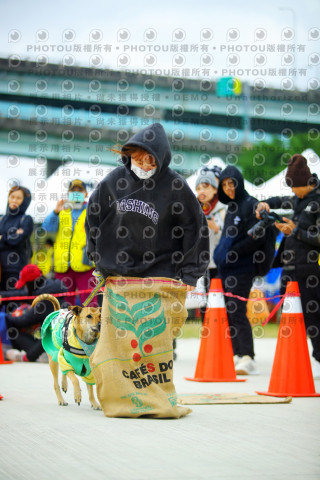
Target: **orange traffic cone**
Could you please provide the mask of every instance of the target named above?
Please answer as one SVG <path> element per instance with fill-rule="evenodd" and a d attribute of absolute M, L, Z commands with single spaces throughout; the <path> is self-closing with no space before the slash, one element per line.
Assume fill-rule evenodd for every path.
<path fill-rule="evenodd" d="M 271 375 L 268 392 L 256 392 L 259 394 L 280 397 L 292 396 L 293 397 L 299 397 L 320 396 L 315 390 L 308 348 L 298 282 L 288 282 L 286 289 L 286 293 L 289 297 L 285 298 L 280 324 L 276 349 Z"/>
<path fill-rule="evenodd" d="M 194 378 L 185 377 L 186 380 L 202 382 L 239 382 L 246 381 L 246 379 L 237 379 L 235 369 L 233 358 L 233 351 L 231 341 L 228 321 L 223 294 L 222 283 L 220 279 L 212 279 L 208 298 L 208 302 L 204 320 L 200 348 Z"/>
<path fill-rule="evenodd" d="M 2 352 L 2 348 L 1 337 L 0 340 L 0 364 L 9 364 L 14 362 L 12 361 L 8 361 L 4 359 L 3 350 Z"/>

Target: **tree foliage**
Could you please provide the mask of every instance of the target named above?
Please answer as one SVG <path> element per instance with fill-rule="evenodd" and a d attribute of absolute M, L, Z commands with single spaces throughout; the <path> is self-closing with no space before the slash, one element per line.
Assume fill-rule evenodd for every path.
<path fill-rule="evenodd" d="M 247 180 L 257 185 L 268 180 L 287 167 L 288 159 L 295 153 L 300 153 L 309 148 L 313 149 L 319 156 L 320 152 L 320 137 L 319 132 L 312 128 L 312 132 L 297 134 L 288 139 L 281 139 L 276 135 L 270 143 L 265 142 L 261 142 L 243 150 L 239 157 L 237 166 L 241 169 L 244 176 Z"/>

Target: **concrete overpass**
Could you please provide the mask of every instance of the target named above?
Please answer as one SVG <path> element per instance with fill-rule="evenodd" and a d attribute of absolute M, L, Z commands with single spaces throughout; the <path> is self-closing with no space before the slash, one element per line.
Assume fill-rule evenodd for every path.
<path fill-rule="evenodd" d="M 294 133 L 307 131 L 312 128 L 319 128 L 320 91 L 301 92 L 290 90 L 275 90 L 244 85 L 240 95 L 219 96 L 216 83 L 205 78 L 201 80 L 144 75 L 112 70 L 106 70 L 50 64 L 44 65 L 26 61 L 10 62 L 6 59 L 0 59 L 0 154 L 33 157 L 42 156 L 48 159 L 48 175 L 63 162 L 72 159 L 93 164 L 116 165 L 116 157 L 109 150 L 115 143 L 123 143 L 137 130 L 155 121 L 161 121 L 167 133 L 173 152 L 172 167 L 186 175 L 203 164 L 212 156 L 219 156 L 226 159 L 230 153 L 237 154 L 255 143 L 272 140 L 272 135 L 277 135 L 284 140 Z"/>

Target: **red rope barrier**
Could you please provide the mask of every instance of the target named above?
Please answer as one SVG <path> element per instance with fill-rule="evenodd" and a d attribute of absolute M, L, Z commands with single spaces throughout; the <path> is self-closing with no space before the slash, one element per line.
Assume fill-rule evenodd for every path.
<path fill-rule="evenodd" d="M 252 301 L 267 300 L 271 300 L 284 297 L 286 295 L 276 295 L 272 297 L 263 297 L 251 298 L 247 298 L 232 294 L 233 293 L 227 292 L 223 292 L 220 290 L 209 290 L 211 291 L 207 293 L 206 292 L 202 293 L 198 292 L 189 292 L 193 295 L 199 295 L 203 296 L 203 295 L 207 296 L 211 293 L 221 293 L 225 296 L 236 298 L 242 301 Z"/>
<path fill-rule="evenodd" d="M 237 298 L 239 300 L 247 302 L 248 301 L 263 301 L 261 300 L 269 301 L 280 298 L 279 303 L 275 306 L 266 319 L 262 324 L 262 326 L 265 326 L 279 309 L 282 305 L 286 297 L 298 296 L 299 295 L 292 294 L 276 295 L 271 297 L 267 297 L 247 298 L 233 294 L 229 292 L 224 292 L 220 290 L 210 290 L 207 294 L 207 292 L 202 293 L 198 292 L 188 292 L 194 295 L 205 295 L 207 296 L 211 293 L 221 293 L 225 296 L 233 298 Z M 4 298 L 0 297 L 0 302 L 8 301 L 29 300 L 33 300 L 38 296 L 17 296 L 15 297 L 8 297 Z M 51 294 L 55 297 L 72 296 L 84 293 L 89 293 L 93 290 L 89 289 L 88 289 L 71 292 L 67 292 L 63 293 Z M 112 283 L 137 281 L 133 279 L 125 279 L 114 280 L 113 278 Z M 153 282 L 157 282 L 158 280 L 152 279 Z M 147 278 L 142 281 L 141 282 L 149 280 Z M 163 283 L 163 279 L 158 281 Z M 103 292 L 103 289 L 99 290 Z"/>
<path fill-rule="evenodd" d="M 204 295 L 208 296 L 210 292 L 211 293 L 221 293 L 225 296 L 229 297 L 236 298 L 242 301 L 250 301 L 273 300 L 277 298 L 280 298 L 280 300 L 277 304 L 269 314 L 267 318 L 263 321 L 262 326 L 264 326 L 272 319 L 275 314 L 283 304 L 286 297 L 293 297 L 300 296 L 299 294 L 289 293 L 291 294 L 276 295 L 272 297 L 263 297 L 251 298 L 247 298 L 232 294 L 232 293 L 228 292 L 224 292 L 220 290 L 211 290 L 207 293 L 202 294 L 198 292 L 194 292 L 194 294 L 199 295 Z"/>
<path fill-rule="evenodd" d="M 76 295 L 84 293 L 89 293 L 93 290 L 91 289 L 87 289 L 83 290 L 79 290 L 74 292 L 69 292 L 53 294 L 49 294 L 55 297 L 59 297 L 70 296 Z M 38 297 L 39 295 L 35 296 L 25 296 L 5 297 L 0 297 L 0 301 L 3 302 L 3 301 L 20 300 L 32 300 Z"/>

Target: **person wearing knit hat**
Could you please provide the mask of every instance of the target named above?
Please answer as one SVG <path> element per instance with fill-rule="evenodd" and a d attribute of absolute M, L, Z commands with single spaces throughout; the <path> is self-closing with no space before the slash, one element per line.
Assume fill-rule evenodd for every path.
<path fill-rule="evenodd" d="M 272 197 L 258 204 L 256 215 L 260 219 L 260 211 L 280 208 L 293 210 L 293 218 L 282 217 L 283 222 L 274 224 L 284 235 L 276 256 L 273 263 L 273 267 L 282 267 L 281 287 L 284 293 L 287 281 L 298 281 L 307 334 L 310 336 L 313 348 L 313 370 L 314 378 L 320 378 L 320 263 L 320 195 L 319 180 L 316 174 L 311 173 L 305 157 L 299 154 L 295 154 L 289 160 L 285 178 L 287 184 L 292 190 L 294 196 Z"/>
<path fill-rule="evenodd" d="M 205 215 L 209 217 L 209 215 L 214 208 L 218 201 L 217 191 L 218 187 L 218 179 L 216 176 L 214 171 L 207 168 L 203 168 L 200 173 L 196 179 L 195 186 L 196 191 L 198 200 L 200 203 Z"/>
<path fill-rule="evenodd" d="M 307 164 L 306 158 L 301 155 L 297 154 L 291 157 L 288 163 L 288 166 L 285 178 L 287 185 L 292 188 L 296 188 L 310 186 L 314 184 L 315 179 L 310 170 Z"/>
<path fill-rule="evenodd" d="M 196 180 L 195 186 L 197 194 L 197 198 L 206 217 L 209 229 L 210 261 L 206 275 L 205 284 L 206 292 L 209 293 L 210 284 L 212 279 L 217 277 L 218 273 L 217 267 L 213 259 L 213 255 L 215 248 L 219 242 L 224 222 L 226 212 L 226 208 L 222 203 L 218 201 L 218 197 L 217 193 L 218 189 L 218 180 L 217 175 L 220 171 L 213 169 L 203 168 L 201 171 Z M 206 306 L 200 308 L 201 317 L 203 321 L 206 309 Z"/>
<path fill-rule="evenodd" d="M 200 183 L 206 183 L 212 186 L 217 189 L 218 183 L 215 176 L 214 172 L 209 170 L 202 170 L 196 180 L 196 185 L 195 183 L 196 188 Z"/>

